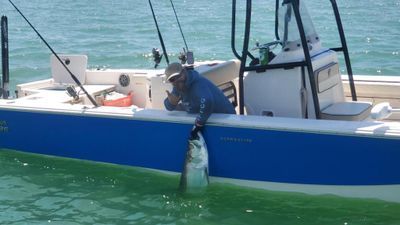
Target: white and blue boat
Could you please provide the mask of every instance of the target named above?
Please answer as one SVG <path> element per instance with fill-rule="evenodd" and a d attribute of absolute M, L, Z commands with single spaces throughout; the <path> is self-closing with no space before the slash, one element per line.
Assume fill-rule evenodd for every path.
<path fill-rule="evenodd" d="M 381 199 L 400 203 L 400 118 L 396 112 L 400 96 L 400 76 L 371 76 L 353 75 L 338 8 L 334 0 L 330 1 L 335 17 L 342 46 L 335 48 L 323 47 L 303 1 L 293 0 L 276 1 L 276 36 L 271 38 L 272 42 L 256 46 L 262 54 L 260 59 L 249 52 L 251 18 L 252 1 L 247 0 L 243 49 L 239 55 L 232 43 L 232 49 L 237 59 L 225 61 L 196 62 L 191 66 L 223 89 L 237 107 L 237 115 L 213 114 L 203 130 L 209 153 L 209 172 L 212 182 L 225 182 L 264 189 L 299 192 L 311 194 L 331 194 L 349 197 Z M 62 65 L 54 54 L 50 58 L 52 78 L 17 85 L 17 97 L 0 99 L 0 148 L 56 156 L 139 167 L 177 173 L 182 171 L 188 136 L 196 116 L 185 112 L 169 112 L 164 109 L 165 90 L 170 90 L 171 86 L 166 82 L 162 69 L 119 69 L 91 70 L 87 69 L 88 56 L 84 55 L 59 55 Z M 348 75 L 340 75 L 338 54 L 343 52 Z M 232 34 L 236 33 L 235 27 L 236 1 L 233 0 Z M 7 61 L 3 50 L 3 68 Z M 119 96 L 115 99 L 107 100 L 111 96 Z M 64 66 L 74 75 L 74 80 Z"/>

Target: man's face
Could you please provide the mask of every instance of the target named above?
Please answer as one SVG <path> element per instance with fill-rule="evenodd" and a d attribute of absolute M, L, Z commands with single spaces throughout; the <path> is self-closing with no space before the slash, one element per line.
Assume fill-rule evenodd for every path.
<path fill-rule="evenodd" d="M 186 73 L 187 73 L 185 69 L 184 68 L 181 72 L 173 82 L 171 82 L 172 84 L 178 91 L 183 92 L 185 89 Z"/>

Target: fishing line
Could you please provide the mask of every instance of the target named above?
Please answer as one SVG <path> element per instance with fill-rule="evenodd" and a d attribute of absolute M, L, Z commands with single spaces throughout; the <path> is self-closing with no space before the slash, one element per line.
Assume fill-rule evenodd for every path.
<path fill-rule="evenodd" d="M 35 28 L 24 15 L 18 8 L 11 0 L 8 0 L 13 6 L 17 11 L 24 19 L 35 32 L 39 37 L 45 44 L 54 55 L 57 59 L 69 73 L 71 77 L 80 88 L 87 96 L 92 103 L 95 107 L 98 107 L 98 105 L 94 99 L 92 97 L 85 89 L 82 85 L 81 83 L 76 77 L 68 68 L 61 59 L 58 55 L 47 42 Z"/>
<path fill-rule="evenodd" d="M 182 30 L 179 19 L 178 18 L 174 5 L 172 0 L 170 0 L 170 2 L 174 12 L 178 26 L 180 30 L 182 38 L 183 38 L 184 43 L 186 47 L 186 51 L 190 50 L 188 48 L 188 46 Z"/>
<path fill-rule="evenodd" d="M 162 36 L 159 28 L 158 24 L 153 8 L 151 1 L 152 0 L 148 0 L 152 13 L 153 17 L 157 30 L 159 38 L 163 51 L 163 53 L 165 57 L 167 63 L 169 66 L 169 61 L 166 50 Z"/>

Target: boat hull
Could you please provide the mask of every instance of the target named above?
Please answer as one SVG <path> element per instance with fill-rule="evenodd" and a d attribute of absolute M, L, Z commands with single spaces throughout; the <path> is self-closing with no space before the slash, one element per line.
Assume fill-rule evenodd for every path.
<path fill-rule="evenodd" d="M 260 128 L 230 126 L 219 124 L 211 124 L 205 128 L 204 133 L 209 152 L 209 170 L 210 176 L 228 180 L 249 181 L 250 186 L 266 188 L 272 183 L 304 186 L 347 187 L 361 186 L 365 187 L 390 186 L 399 193 L 400 175 L 400 142 L 399 138 L 358 135 L 323 133 L 304 130 Z M 12 149 L 27 152 L 141 167 L 165 171 L 178 172 L 182 171 L 188 135 L 193 124 L 187 122 L 154 120 L 130 117 L 106 116 L 81 113 L 55 113 L 0 109 L 0 119 L 2 128 L 0 134 L 0 148 Z M 255 185 L 261 182 L 265 187 Z M 282 191 L 292 189 L 281 188 Z"/>

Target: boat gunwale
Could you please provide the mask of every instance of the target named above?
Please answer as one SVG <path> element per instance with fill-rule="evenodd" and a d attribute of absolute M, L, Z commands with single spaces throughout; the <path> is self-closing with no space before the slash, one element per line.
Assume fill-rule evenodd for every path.
<path fill-rule="evenodd" d="M 274 131 L 306 133 L 326 135 L 334 135 L 373 138 L 393 139 L 400 140 L 400 122 L 394 121 L 349 121 L 327 120 L 314 120 L 298 118 L 274 117 L 267 117 L 247 115 L 212 114 L 208 121 L 207 126 L 225 127 Z M 172 111 L 152 109 L 146 109 L 127 107 L 90 107 L 83 105 L 76 105 L 72 110 L 70 105 L 60 103 L 52 105 L 60 108 L 45 108 L 38 106 L 16 105 L 4 105 L 0 100 L 0 110 L 4 110 L 31 113 L 51 114 L 75 116 L 83 116 L 113 119 L 134 120 L 139 121 L 160 122 L 192 125 L 197 115 L 178 111 Z"/>

